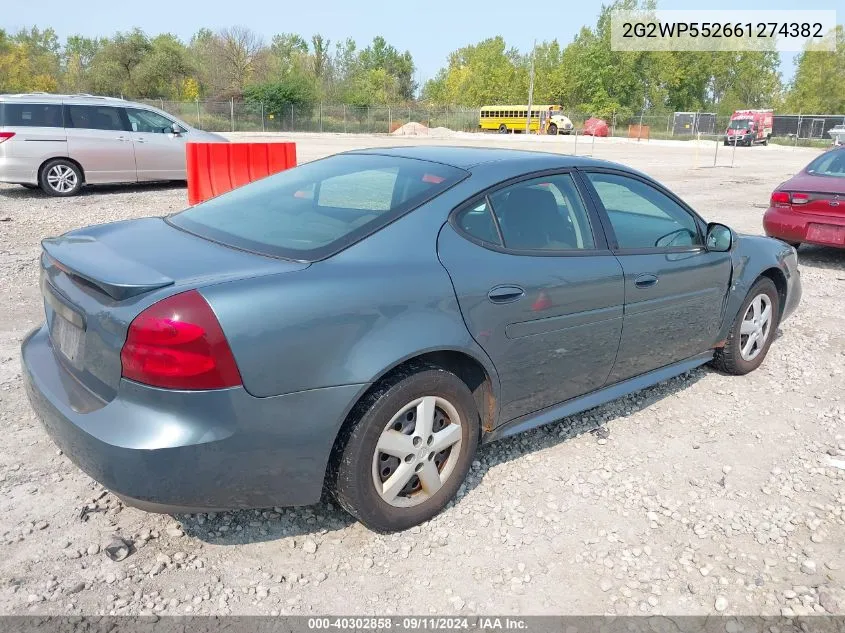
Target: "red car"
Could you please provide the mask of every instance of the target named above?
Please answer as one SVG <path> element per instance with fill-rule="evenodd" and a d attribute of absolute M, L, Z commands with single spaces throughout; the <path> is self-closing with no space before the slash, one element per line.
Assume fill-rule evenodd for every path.
<path fill-rule="evenodd" d="M 805 168 L 791 179 L 781 184 L 772 194 L 769 207 L 762 218 L 766 235 L 778 238 L 796 247 L 802 243 L 808 243 L 845 248 L 845 147 L 830 150 L 815 159 Z"/>

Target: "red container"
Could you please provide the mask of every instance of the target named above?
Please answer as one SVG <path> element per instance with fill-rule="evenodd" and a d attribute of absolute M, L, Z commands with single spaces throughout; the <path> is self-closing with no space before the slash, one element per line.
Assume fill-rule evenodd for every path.
<path fill-rule="evenodd" d="M 186 143 L 188 197 L 189 204 L 193 205 L 211 198 L 253 181 L 284 170 L 296 166 L 296 150 L 295 143 Z"/>
<path fill-rule="evenodd" d="M 589 118 L 584 124 L 582 134 L 585 135 L 591 135 L 599 137 L 608 137 L 609 130 L 607 122 L 598 118 Z"/>

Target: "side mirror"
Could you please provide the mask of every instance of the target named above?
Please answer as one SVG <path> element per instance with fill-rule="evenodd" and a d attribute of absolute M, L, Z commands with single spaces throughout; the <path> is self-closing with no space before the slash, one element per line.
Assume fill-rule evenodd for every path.
<path fill-rule="evenodd" d="M 733 231 L 728 227 L 718 223 L 710 223 L 707 228 L 706 243 L 707 250 L 713 252 L 726 252 L 731 249 L 733 241 Z"/>
<path fill-rule="evenodd" d="M 176 123 L 172 123 L 171 126 L 171 130 L 174 135 L 181 135 L 182 131 L 182 128 Z"/>

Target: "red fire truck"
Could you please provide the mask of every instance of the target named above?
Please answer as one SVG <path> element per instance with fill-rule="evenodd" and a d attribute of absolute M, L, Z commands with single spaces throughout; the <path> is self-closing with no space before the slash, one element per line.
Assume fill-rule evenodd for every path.
<path fill-rule="evenodd" d="M 750 146 L 755 143 L 766 145 L 772 135 L 773 119 L 773 109 L 748 109 L 734 111 L 724 137 L 724 145 L 733 145 L 733 144 Z"/>

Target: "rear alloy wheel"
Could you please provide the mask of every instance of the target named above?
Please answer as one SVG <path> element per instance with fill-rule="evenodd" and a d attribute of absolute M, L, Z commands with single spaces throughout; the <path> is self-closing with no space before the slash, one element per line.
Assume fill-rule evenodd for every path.
<path fill-rule="evenodd" d="M 360 418 L 339 441 L 345 444 L 335 457 L 336 469 L 333 493 L 340 504 L 369 528 L 381 532 L 404 530 L 434 517 L 453 498 L 466 476 L 478 443 L 479 418 L 472 394 L 465 384 L 454 374 L 439 368 L 427 368 L 388 383 L 382 388 L 377 388 L 358 409 Z"/>
<path fill-rule="evenodd" d="M 506 134 L 508 133 L 508 129 L 506 125 L 501 123 L 498 129 L 498 130 L 500 134 Z"/>
<path fill-rule="evenodd" d="M 763 362 L 773 339 L 779 320 L 779 296 L 774 283 L 768 278 L 761 278 L 754 284 L 742 305 L 733 324 L 724 347 L 716 351 L 713 363 L 716 368 L 727 373 L 738 375 L 744 375 L 754 370 Z"/>
<path fill-rule="evenodd" d="M 547 132 L 550 135 L 557 135 L 558 133 L 558 128 L 556 124 L 555 123 L 551 123 L 548 127 Z"/>
<path fill-rule="evenodd" d="M 82 185 L 82 175 L 78 166 L 70 161 L 63 159 L 55 159 L 48 162 L 41 171 L 40 178 L 40 188 L 50 196 L 65 197 L 72 196 L 78 193 Z"/>

